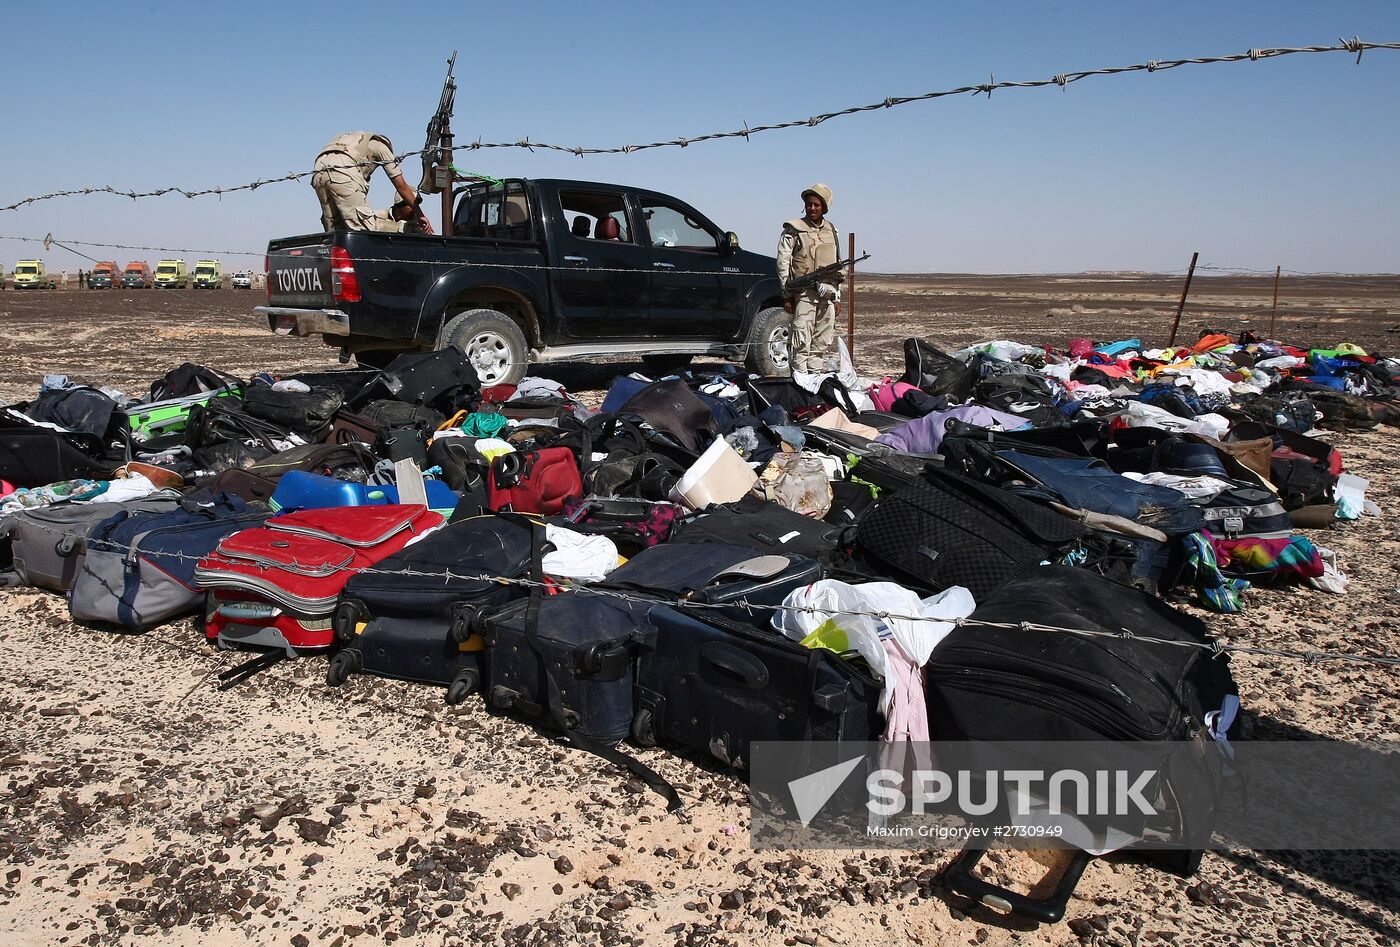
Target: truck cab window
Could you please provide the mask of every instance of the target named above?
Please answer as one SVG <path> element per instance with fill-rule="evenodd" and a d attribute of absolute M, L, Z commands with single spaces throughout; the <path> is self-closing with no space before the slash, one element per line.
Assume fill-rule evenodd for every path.
<path fill-rule="evenodd" d="M 454 233 L 461 236 L 505 240 L 529 241 L 533 239 L 533 226 L 529 204 L 522 182 L 510 181 L 501 184 L 470 187 L 460 195 L 454 217 Z"/>
<path fill-rule="evenodd" d="M 642 207 L 651 246 L 697 250 L 716 250 L 718 234 L 705 222 L 698 220 L 679 208 L 653 201 L 643 200 Z"/>
<path fill-rule="evenodd" d="M 615 241 L 629 243 L 633 240 L 623 200 L 619 195 L 571 191 L 559 191 L 561 209 L 565 218 L 572 222 L 570 230 L 571 234 L 582 239 Z"/>

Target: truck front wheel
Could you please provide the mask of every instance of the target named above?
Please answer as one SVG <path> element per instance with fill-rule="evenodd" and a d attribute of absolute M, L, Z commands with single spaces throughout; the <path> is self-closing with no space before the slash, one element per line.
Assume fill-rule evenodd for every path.
<path fill-rule="evenodd" d="M 750 371 L 766 376 L 789 375 L 792 316 L 780 306 L 766 308 L 757 313 L 752 322 L 747 342 L 746 364 Z"/>
<path fill-rule="evenodd" d="M 487 309 L 473 309 L 458 314 L 445 324 L 439 337 L 438 349 L 452 344 L 464 352 L 475 369 L 483 387 L 518 382 L 526 373 L 529 351 L 524 333 L 512 319 L 499 311 Z"/>

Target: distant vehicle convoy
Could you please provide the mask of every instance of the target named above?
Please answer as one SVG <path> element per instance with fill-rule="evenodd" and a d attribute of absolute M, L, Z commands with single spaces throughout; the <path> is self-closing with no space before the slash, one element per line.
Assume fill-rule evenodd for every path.
<path fill-rule="evenodd" d="M 163 260 L 158 263 L 154 280 L 155 287 L 165 289 L 175 288 L 184 289 L 188 287 L 188 272 L 186 263 L 181 259 Z"/>
<path fill-rule="evenodd" d="M 148 289 L 152 287 L 152 275 L 149 265 L 144 261 L 133 261 L 127 263 L 122 279 L 122 288 Z"/>
<path fill-rule="evenodd" d="M 211 260 L 199 260 L 196 265 L 193 282 L 196 289 L 222 289 L 224 280 L 220 262 Z"/>
<path fill-rule="evenodd" d="M 51 289 L 56 288 L 56 283 L 48 277 L 45 265 L 42 261 L 34 260 L 21 260 L 16 263 L 14 274 L 14 289 Z"/>

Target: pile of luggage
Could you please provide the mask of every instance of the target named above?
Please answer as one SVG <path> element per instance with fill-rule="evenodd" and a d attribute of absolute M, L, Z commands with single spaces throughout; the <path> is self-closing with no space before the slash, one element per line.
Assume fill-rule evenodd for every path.
<path fill-rule="evenodd" d="M 1001 341 L 949 354 L 923 338 L 906 341 L 904 376 L 866 383 L 851 373 L 766 379 L 731 370 L 617 378 L 596 410 L 544 378 L 483 389 L 459 350 L 401 356 L 385 368 L 241 379 L 188 363 L 167 374 L 141 400 L 49 376 L 35 401 L 0 409 L 0 566 L 10 583 L 64 592 L 74 620 L 136 631 L 193 612 L 211 643 L 260 655 L 229 682 L 273 661 L 328 653 L 330 686 L 362 673 L 441 686 L 448 703 L 480 698 L 627 768 L 679 804 L 667 783 L 619 747 L 623 740 L 699 753 L 745 769 L 754 740 L 1225 739 L 1236 699 L 1226 657 L 1205 647 L 1167 648 L 1119 632 L 1207 645 L 1206 626 L 1161 599 L 1189 592 L 1210 608 L 1237 610 L 1249 585 L 1301 580 L 1338 593 L 1346 587 L 1334 555 L 1294 531 L 1362 515 L 1365 482 L 1344 473 L 1339 452 L 1309 432 L 1394 424 L 1398 363 L 1345 346 L 1323 351 L 1211 334 L 1187 350 L 1149 350 L 1135 339 L 1101 346 L 1076 339 L 1065 352 Z"/>

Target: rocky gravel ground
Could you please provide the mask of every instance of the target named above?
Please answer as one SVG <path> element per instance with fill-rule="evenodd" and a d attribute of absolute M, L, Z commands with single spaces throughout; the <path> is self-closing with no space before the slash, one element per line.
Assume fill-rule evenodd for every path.
<path fill-rule="evenodd" d="M 938 881 L 947 853 L 892 851 L 774 853 L 749 848 L 746 786 L 716 765 L 651 749 L 636 754 L 674 783 L 689 804 L 673 815 L 641 784 L 474 702 L 447 709 L 439 691 L 361 676 L 330 690 L 321 658 L 282 664 L 225 693 L 212 677 L 239 659 L 210 649 L 188 619 L 135 636 L 75 625 L 59 597 L 28 589 L 0 595 L 0 831 L 0 938 L 15 944 L 461 944 L 1078 944 L 1388 944 L 1400 941 L 1400 861 L 1394 853 L 1227 852 L 1207 854 L 1197 875 L 1182 879 L 1118 855 L 1091 863 L 1062 924 L 1036 928 L 948 895 Z M 0 299 L 4 401 L 31 397 L 45 370 L 140 391 L 159 372 L 189 358 L 242 374 L 259 368 L 330 367 L 334 353 L 313 343 L 274 338 L 249 315 L 250 293 L 53 293 Z M 1382 515 L 1311 536 L 1338 553 L 1353 585 L 1343 597 L 1297 587 L 1253 590 L 1239 616 L 1202 615 L 1227 640 L 1301 650 L 1395 654 L 1399 629 L 1400 435 L 1390 430 L 1335 437 L 1350 470 L 1368 478 Z M 1162 341 L 1161 322 L 1132 316 L 1172 287 L 1100 280 L 980 283 L 920 277 L 867 286 L 857 353 L 866 373 L 900 370 L 897 340 L 916 332 L 956 345 L 986 335 L 1063 342 L 1069 335 L 1143 333 Z M 1238 657 L 1233 665 L 1256 737 L 1400 740 L 1400 672 L 1371 666 Z M 1322 340 L 1385 346 L 1395 297 L 1365 296 L 1360 310 L 1329 285 L 1318 292 Z M 1259 295 L 1220 287 L 1218 308 L 1189 311 L 1185 327 L 1258 317 Z M 986 871 L 1006 884 L 1039 885 L 1048 865 L 1027 854 L 993 853 Z M 614 373 L 636 365 L 551 368 L 577 390 L 597 393 Z"/>

